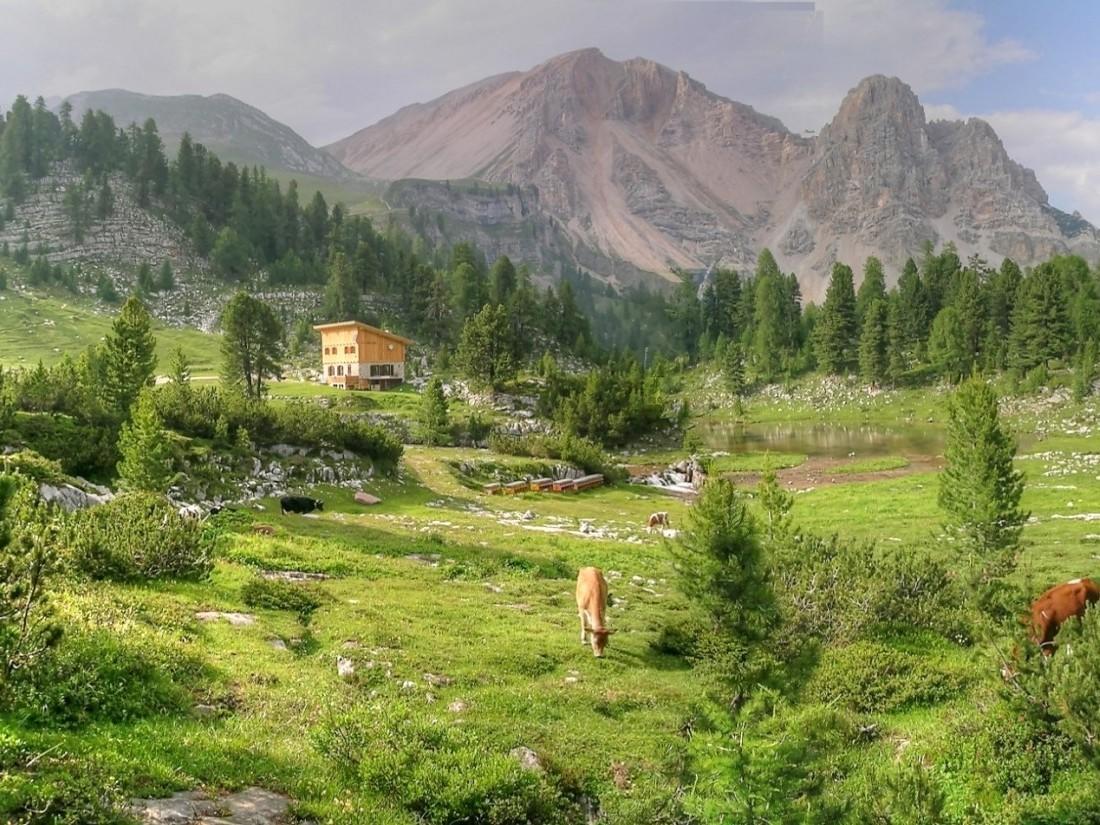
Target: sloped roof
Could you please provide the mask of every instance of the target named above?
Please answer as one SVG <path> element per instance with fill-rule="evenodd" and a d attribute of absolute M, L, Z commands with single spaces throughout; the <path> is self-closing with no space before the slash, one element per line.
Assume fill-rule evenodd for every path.
<path fill-rule="evenodd" d="M 352 327 L 376 334 L 382 337 L 401 342 L 407 345 L 414 343 L 412 340 L 388 331 L 377 328 L 359 321 L 351 320 L 352 321 L 337 322 L 312 326 L 314 330 L 322 332 L 344 328 Z"/>

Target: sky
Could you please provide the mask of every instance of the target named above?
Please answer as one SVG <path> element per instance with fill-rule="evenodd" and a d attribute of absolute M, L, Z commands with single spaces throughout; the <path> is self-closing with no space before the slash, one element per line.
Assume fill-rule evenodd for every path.
<path fill-rule="evenodd" d="M 780 118 L 793 132 L 817 131 L 834 115 L 845 93 L 867 74 L 896 75 L 914 87 L 931 118 L 980 116 L 992 123 L 1013 158 L 1036 171 L 1053 204 L 1100 224 L 1100 53 L 1095 42 L 1100 26 L 1100 4 L 1089 0 L 816 0 L 812 2 L 701 0 L 186 0 L 0 0 L 0 99 L 5 107 L 19 93 L 50 98 L 92 89 L 123 88 L 151 94 L 228 93 L 260 108 L 318 145 L 330 143 L 413 102 L 429 100 L 452 89 L 496 73 L 527 69 L 558 53 L 595 45 L 612 58 L 646 57 L 683 70 L 718 93 Z"/>

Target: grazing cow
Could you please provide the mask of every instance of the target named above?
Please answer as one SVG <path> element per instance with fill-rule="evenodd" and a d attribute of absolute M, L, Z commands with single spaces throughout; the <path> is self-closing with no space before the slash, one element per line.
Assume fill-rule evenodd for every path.
<path fill-rule="evenodd" d="M 605 610 L 608 599 L 608 585 L 600 569 L 593 567 L 581 568 L 577 576 L 576 599 L 581 626 L 580 640 L 582 645 L 589 643 L 589 636 L 593 654 L 598 658 L 603 657 L 608 638 L 612 631 L 605 626 Z"/>
<path fill-rule="evenodd" d="M 651 514 L 648 519 L 647 526 L 647 530 L 651 531 L 659 527 L 669 527 L 671 522 L 668 512 L 660 511 Z"/>
<path fill-rule="evenodd" d="M 1056 648 L 1054 639 L 1062 625 L 1071 618 L 1081 618 L 1089 606 L 1100 601 L 1100 586 L 1090 579 L 1077 579 L 1052 587 L 1032 603 L 1031 610 L 1032 640 L 1039 644 L 1045 656 L 1053 655 Z"/>
<path fill-rule="evenodd" d="M 313 512 L 314 510 L 323 511 L 323 501 L 303 496 L 284 496 L 280 498 L 280 507 L 282 515 L 289 513 L 305 514 Z"/>

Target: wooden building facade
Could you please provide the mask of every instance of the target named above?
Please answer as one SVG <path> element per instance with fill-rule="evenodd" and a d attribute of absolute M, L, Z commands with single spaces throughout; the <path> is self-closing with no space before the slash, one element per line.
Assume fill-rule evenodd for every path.
<path fill-rule="evenodd" d="M 406 347 L 413 342 L 408 339 L 357 321 L 348 321 L 314 326 L 321 336 L 323 380 L 329 385 L 346 389 L 385 390 L 402 383 L 405 376 Z"/>

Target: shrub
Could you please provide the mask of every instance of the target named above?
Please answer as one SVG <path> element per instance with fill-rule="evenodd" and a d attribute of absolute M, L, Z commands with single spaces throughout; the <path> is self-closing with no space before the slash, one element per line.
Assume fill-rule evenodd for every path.
<path fill-rule="evenodd" d="M 47 585 L 54 566 L 54 548 L 57 538 L 57 524 L 52 521 L 45 505 L 39 501 L 35 483 L 19 475 L 0 474 L 0 692 L 7 692 L 12 676 L 35 665 L 61 637 L 61 628 L 53 619 L 53 611 L 47 597 Z"/>
<path fill-rule="evenodd" d="M 186 653 L 179 644 L 164 643 L 147 632 L 137 631 L 123 635 L 105 630 L 71 630 L 34 673 L 18 679 L 13 686 L 14 710 L 27 724 L 78 726 L 93 719 L 120 722 L 171 711 L 182 711 L 188 706 L 190 698 L 185 686 L 197 680 L 203 669 L 201 661 Z"/>
<path fill-rule="evenodd" d="M 826 703 L 839 703 L 856 711 L 870 713 L 889 713 L 906 707 L 933 704 L 947 700 L 959 692 L 966 682 L 961 676 L 939 669 L 925 657 L 897 650 L 876 642 L 857 642 L 846 646 L 825 648 L 820 664 L 807 686 L 808 693 L 816 700 Z"/>
<path fill-rule="evenodd" d="M 182 517 L 167 497 L 156 494 L 135 492 L 123 494 L 105 504 L 79 512 L 75 518 L 69 541 L 69 562 L 75 570 L 93 579 L 127 580 L 161 578 L 203 578 L 212 566 L 211 552 L 212 542 L 199 521 Z"/>
<path fill-rule="evenodd" d="M 58 461 L 65 473 L 94 478 L 104 478 L 111 474 L 118 459 L 115 447 L 116 433 L 111 426 L 84 423 L 66 415 L 43 415 L 22 413 L 16 416 L 13 426 L 20 442 L 30 449 L 46 458 Z"/>
<path fill-rule="evenodd" d="M 407 706 L 386 704 L 361 708 L 323 723 L 313 737 L 318 750 L 365 789 L 400 806 L 425 825 L 447 825 L 458 822 L 481 823 L 488 825 L 517 825 L 582 821 L 576 809 L 553 783 L 551 774 L 526 769 L 504 752 L 493 750 L 473 732 L 430 718 L 418 718 Z"/>
<path fill-rule="evenodd" d="M 555 435 L 527 435 L 519 436 L 493 431 L 489 437 L 489 446 L 493 451 L 508 455 L 555 459 L 580 468 L 587 473 L 602 473 L 609 482 L 624 478 L 624 472 L 612 464 L 611 459 L 598 444 L 579 437 Z"/>
<path fill-rule="evenodd" d="M 320 595 L 314 588 L 277 580 L 269 580 L 256 576 L 242 587 L 241 595 L 243 601 L 248 607 L 291 611 L 296 613 L 300 622 L 304 625 L 309 623 L 313 613 L 322 604 Z"/>

